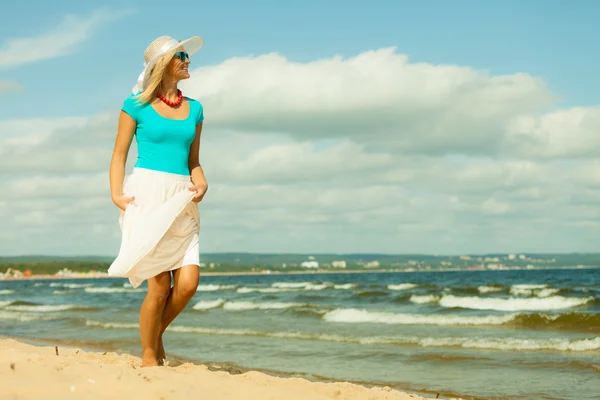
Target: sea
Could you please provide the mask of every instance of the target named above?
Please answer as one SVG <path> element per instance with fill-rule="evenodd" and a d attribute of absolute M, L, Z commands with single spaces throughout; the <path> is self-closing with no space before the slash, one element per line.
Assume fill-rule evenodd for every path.
<path fill-rule="evenodd" d="M 370 273 L 322 273 L 202 276 L 195 297 L 164 334 L 168 359 L 263 371 L 321 381 L 342 380 L 367 385 L 386 386 L 435 398 L 490 399 L 562 399 L 583 400 L 600 399 L 600 269 L 564 269 L 560 270 L 528 270 Z M 135 290 L 124 278 L 0 281 L 0 335 L 100 351 L 113 351 L 140 355 L 138 324 L 139 308 L 146 292 L 145 284 Z"/>

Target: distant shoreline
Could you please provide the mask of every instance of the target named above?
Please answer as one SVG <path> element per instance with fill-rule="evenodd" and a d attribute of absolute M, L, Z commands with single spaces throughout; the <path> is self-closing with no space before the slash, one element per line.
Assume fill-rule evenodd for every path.
<path fill-rule="evenodd" d="M 447 272 L 497 272 L 520 271 L 570 270 L 595 269 L 600 269 L 600 266 L 567 266 L 565 267 L 542 268 L 532 269 L 500 269 L 496 270 L 484 269 L 463 269 L 459 270 L 453 269 L 423 270 L 411 270 L 411 271 L 391 269 L 365 270 L 344 270 L 292 271 L 272 271 L 268 272 L 258 271 L 230 272 L 210 272 L 200 271 L 200 277 L 205 276 L 245 276 L 268 275 L 295 275 L 338 274 L 342 275 L 347 274 L 390 273 L 424 273 Z M 64 275 L 33 274 L 29 276 L 9 277 L 0 277 L 0 282 L 5 281 L 40 280 L 79 279 L 127 279 L 123 277 L 112 277 L 105 275 L 88 275 L 84 274 Z"/>

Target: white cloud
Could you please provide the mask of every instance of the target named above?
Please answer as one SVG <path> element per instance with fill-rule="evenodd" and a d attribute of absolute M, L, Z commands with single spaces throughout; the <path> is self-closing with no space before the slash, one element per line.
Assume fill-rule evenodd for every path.
<path fill-rule="evenodd" d="M 452 152 L 465 153 L 496 153 L 509 120 L 522 114 L 540 111 L 554 102 L 555 98 L 540 79 L 521 73 L 496 77 L 467 67 L 410 63 L 406 55 L 397 53 L 394 47 L 366 52 L 348 59 L 339 57 L 307 63 L 296 63 L 276 54 L 230 59 L 218 65 L 197 68 L 191 72 L 191 80 L 185 83 L 186 92 L 202 100 L 213 125 L 246 131 L 286 133 L 301 140 L 313 140 L 319 138 L 350 138 L 357 142 L 435 154 Z"/>
<path fill-rule="evenodd" d="M 103 9 L 99 9 L 86 16 L 82 15 L 66 15 L 57 27 L 47 32 L 35 36 L 23 38 L 6 38 L 0 47 L 0 68 L 7 68 L 66 55 L 71 53 L 82 43 L 90 37 L 95 30 L 106 24 L 130 14 L 131 10 L 118 11 Z"/>
<path fill-rule="evenodd" d="M 600 152 L 600 106 L 594 107 L 579 107 L 551 112 L 540 116 L 522 116 L 511 121 L 509 126 L 506 144 L 508 153 L 515 152 L 524 157 L 547 158 L 553 159 L 558 158 L 597 157 Z"/>
<path fill-rule="evenodd" d="M 413 64 L 392 49 L 382 49 L 348 59 L 336 58 L 308 63 L 294 63 L 276 55 L 230 59 L 218 65 L 195 69 L 183 92 L 203 101 L 206 119 L 201 146 L 201 157 L 210 189 L 201 206 L 202 251 L 383 252 L 455 253 L 497 251 L 588 251 L 597 243 L 600 215 L 600 164 L 589 156 L 597 153 L 597 107 L 547 111 L 555 98 L 540 80 L 525 74 L 494 76 L 465 67 Z M 0 121 L 0 145 L 0 215 L 3 225 L 0 254 L 32 253 L 30 243 L 38 243 L 36 251 L 54 254 L 114 254 L 118 249 L 118 209 L 110 202 L 108 172 L 120 104 L 113 111 L 86 118 L 62 118 Z M 137 150 L 132 146 L 128 171 L 135 160 Z"/>

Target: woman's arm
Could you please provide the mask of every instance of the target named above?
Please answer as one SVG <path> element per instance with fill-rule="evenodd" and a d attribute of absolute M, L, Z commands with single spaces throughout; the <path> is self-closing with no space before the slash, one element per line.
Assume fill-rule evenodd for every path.
<path fill-rule="evenodd" d="M 203 123 L 197 124 L 195 138 L 191 145 L 188 163 L 191 179 L 195 189 L 197 190 L 198 194 L 194 199 L 195 203 L 201 201 L 204 195 L 207 190 L 208 186 L 202 167 L 199 161 L 200 145 L 200 141 Z"/>
<path fill-rule="evenodd" d="M 112 156 L 110 166 L 109 176 L 111 196 L 112 200 L 119 208 L 124 209 L 129 201 L 123 195 L 122 188 L 124 180 L 126 163 L 129 150 L 136 128 L 136 122 L 126 112 L 121 111 L 118 124 L 118 129 Z M 134 200 L 131 197 L 130 201 Z"/>

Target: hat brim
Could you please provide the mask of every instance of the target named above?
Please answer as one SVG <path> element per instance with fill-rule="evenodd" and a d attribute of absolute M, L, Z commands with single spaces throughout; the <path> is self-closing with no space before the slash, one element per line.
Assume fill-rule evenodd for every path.
<path fill-rule="evenodd" d="M 194 36 L 187 39 L 181 41 L 175 45 L 165 51 L 163 55 L 166 55 L 170 53 L 174 54 L 179 47 L 183 47 L 190 57 L 197 52 L 203 47 L 204 41 L 202 37 L 198 36 Z M 154 66 L 160 57 L 159 58 L 151 61 L 146 68 L 145 73 L 143 79 L 143 90 L 145 90 L 147 86 L 148 80 Z"/>

